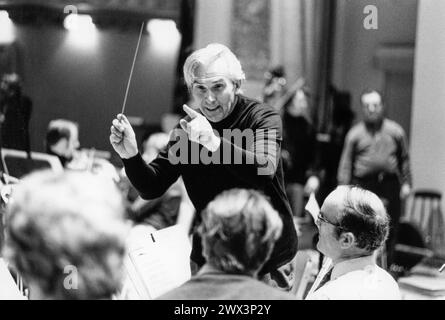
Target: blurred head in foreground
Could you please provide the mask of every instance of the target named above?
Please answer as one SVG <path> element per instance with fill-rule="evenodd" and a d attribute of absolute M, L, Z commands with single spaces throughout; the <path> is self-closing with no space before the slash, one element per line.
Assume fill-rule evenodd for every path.
<path fill-rule="evenodd" d="M 6 230 L 5 256 L 22 277 L 29 288 L 31 299 L 108 299 L 120 289 L 127 227 L 124 221 L 124 206 L 121 195 L 114 184 L 109 180 L 86 173 L 73 172 L 55 173 L 47 170 L 30 174 L 13 190 L 12 199 L 7 211 Z"/>
<path fill-rule="evenodd" d="M 262 194 L 255 190 L 233 189 L 224 192 L 217 196 L 205 209 L 201 226 L 201 232 L 204 251 L 204 255 L 210 265 L 227 273 L 244 274 L 256 276 L 269 257 L 277 240 L 281 234 L 282 228 L 282 222 L 278 214 Z"/>

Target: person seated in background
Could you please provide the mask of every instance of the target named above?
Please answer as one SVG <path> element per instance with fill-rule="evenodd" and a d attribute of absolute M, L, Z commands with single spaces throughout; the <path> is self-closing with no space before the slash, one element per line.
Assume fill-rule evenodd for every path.
<path fill-rule="evenodd" d="M 191 107 L 184 104 L 183 109 L 187 116 L 182 118 L 174 131 L 169 143 L 150 164 L 146 164 L 139 152 L 135 132 L 125 115 L 118 113 L 110 128 L 110 143 L 121 159 L 130 180 L 144 199 L 151 199 L 159 197 L 181 176 L 189 196 L 197 212 L 193 227 L 193 241 L 191 259 L 199 268 L 205 264 L 200 239 L 195 227 L 201 220 L 200 212 L 221 192 L 234 188 L 250 188 L 259 190 L 268 196 L 274 208 L 278 211 L 283 222 L 282 235 L 275 245 L 274 250 L 263 268 L 262 273 L 270 275 L 269 282 L 291 291 L 294 284 L 292 262 L 298 250 L 298 238 L 293 222 L 291 209 L 284 190 L 282 163 L 280 156 L 282 137 L 282 122 L 278 113 L 271 107 L 243 95 L 241 91 L 245 76 L 240 61 L 229 48 L 221 44 L 213 43 L 195 51 L 186 59 L 183 69 L 184 77 L 192 97 Z"/>
<path fill-rule="evenodd" d="M 291 295 L 259 281 L 259 272 L 269 257 L 277 240 L 281 234 L 283 224 L 277 212 L 260 192 L 254 190 L 238 189 L 232 189 L 222 193 L 208 204 L 202 215 L 202 222 L 198 230 L 202 237 L 203 253 L 207 262 L 196 275 L 184 284 L 160 297 L 159 300 L 219 299 L 223 300 L 230 299 L 281 299 L 294 299 Z"/>
<path fill-rule="evenodd" d="M 316 279 L 306 299 L 360 300 L 395 300 L 401 298 L 398 285 L 391 275 L 376 264 L 377 251 L 383 246 L 388 237 L 389 227 L 389 218 L 383 203 L 374 193 L 355 186 L 339 186 L 329 194 L 323 204 L 318 217 L 317 224 L 319 231 L 319 240 L 316 248 L 329 259 L 324 265 Z"/>
<path fill-rule="evenodd" d="M 57 156 L 65 169 L 81 171 L 89 171 L 95 174 L 101 175 L 111 179 L 117 183 L 119 180 L 119 176 L 115 167 L 107 160 L 96 156 L 96 149 L 85 149 L 79 150 L 80 146 L 79 137 L 79 127 L 77 123 L 66 119 L 57 119 L 50 121 L 46 134 L 45 145 L 46 153 Z"/>
<path fill-rule="evenodd" d="M 70 172 L 55 173 L 51 171 L 40 171 L 25 177 L 14 190 L 11 202 L 6 215 L 6 235 L 4 251 L 5 258 L 22 277 L 29 290 L 29 299 L 109 299 L 121 289 L 125 248 L 125 241 L 128 231 L 128 226 L 124 219 L 125 208 L 122 196 L 113 182 L 85 172 Z"/>
<path fill-rule="evenodd" d="M 286 93 L 283 97 L 277 104 L 281 112 L 283 120 L 283 130 L 284 132 L 282 154 L 285 164 L 284 168 L 285 174 L 286 191 L 291 205 L 294 216 L 298 220 L 304 217 L 305 213 L 303 209 L 304 205 L 304 196 L 317 191 L 319 187 L 319 178 L 315 175 L 316 169 L 316 129 L 312 120 L 309 92 L 305 85 L 304 79 L 300 78 Z"/>
<path fill-rule="evenodd" d="M 57 156 L 61 162 L 63 167 L 66 168 L 73 159 L 76 151 L 80 146 L 78 135 L 79 133 L 78 124 L 72 121 L 64 119 L 58 119 L 50 121 L 46 134 L 45 145 L 46 153 Z"/>

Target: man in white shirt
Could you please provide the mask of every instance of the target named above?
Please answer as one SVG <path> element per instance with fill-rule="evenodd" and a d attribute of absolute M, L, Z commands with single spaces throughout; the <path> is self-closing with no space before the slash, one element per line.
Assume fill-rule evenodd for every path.
<path fill-rule="evenodd" d="M 339 186 L 325 200 L 318 216 L 317 223 L 319 231 L 319 240 L 316 248 L 328 258 L 309 293 L 306 299 L 361 300 L 371 300 L 375 299 L 386 300 L 400 299 L 400 292 L 396 282 L 389 273 L 379 267 L 376 263 L 376 252 L 385 242 L 388 236 L 389 219 L 382 201 L 373 193 L 358 187 L 346 186 Z"/>

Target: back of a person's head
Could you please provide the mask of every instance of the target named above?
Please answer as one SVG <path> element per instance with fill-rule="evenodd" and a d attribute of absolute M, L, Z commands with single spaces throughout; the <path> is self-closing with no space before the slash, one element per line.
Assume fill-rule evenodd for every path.
<path fill-rule="evenodd" d="M 69 140 L 73 134 L 78 133 L 78 124 L 72 121 L 64 119 L 51 120 L 48 126 L 46 136 L 45 143 L 46 151 L 48 152 L 52 146 L 58 143 L 61 139 L 65 139 Z"/>
<path fill-rule="evenodd" d="M 186 60 L 183 68 L 184 78 L 187 85 L 190 88 L 197 77 L 200 77 L 199 73 L 202 68 L 206 68 L 215 63 L 220 63 L 223 74 L 219 74 L 225 76 L 235 82 L 240 82 L 245 79 L 245 75 L 239 60 L 229 48 L 219 43 L 212 43 L 201 49 L 194 51 Z"/>
<path fill-rule="evenodd" d="M 121 195 L 114 184 L 109 180 L 98 177 L 88 173 L 73 172 L 55 173 L 48 171 L 40 171 L 32 174 L 23 179 L 14 189 L 6 217 L 6 238 L 4 252 L 7 259 L 30 287 L 30 298 L 71 299 L 108 299 L 120 289 L 127 228 L 124 218 L 124 205 Z"/>
<path fill-rule="evenodd" d="M 254 190 L 238 189 L 233 189 L 222 193 L 209 203 L 203 213 L 203 220 L 200 227 L 203 240 L 204 254 L 210 264 L 228 273 L 234 273 L 256 275 L 269 257 L 276 241 L 282 233 L 282 222 L 277 212 L 260 192 Z"/>
<path fill-rule="evenodd" d="M 356 186 L 339 186 L 334 192 L 338 193 L 342 200 L 342 210 L 339 214 L 339 220 L 340 228 L 337 228 L 337 236 L 343 232 L 352 232 L 356 239 L 357 247 L 365 250 L 368 252 L 372 252 L 378 249 L 384 244 L 387 239 L 389 231 L 389 217 L 383 203 L 379 197 L 372 192 Z"/>

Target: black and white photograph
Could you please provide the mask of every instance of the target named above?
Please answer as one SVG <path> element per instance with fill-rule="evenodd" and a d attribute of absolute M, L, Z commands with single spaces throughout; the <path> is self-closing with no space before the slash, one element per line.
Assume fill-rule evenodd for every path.
<path fill-rule="evenodd" d="M 224 318 L 230 316 L 269 317 L 306 305 L 316 309 L 313 300 L 445 300 L 445 214 L 442 196 L 445 189 L 445 0 L 0 0 L 0 300 L 146 300 L 160 319 Z"/>

